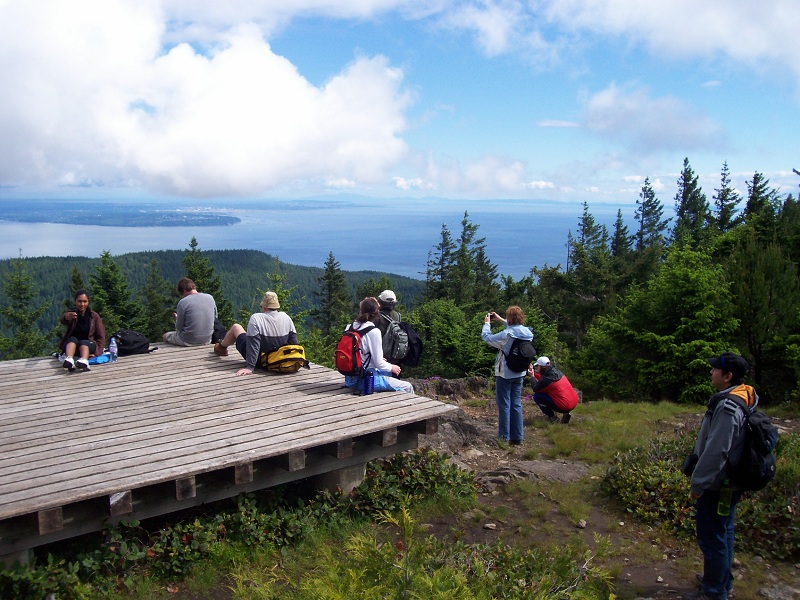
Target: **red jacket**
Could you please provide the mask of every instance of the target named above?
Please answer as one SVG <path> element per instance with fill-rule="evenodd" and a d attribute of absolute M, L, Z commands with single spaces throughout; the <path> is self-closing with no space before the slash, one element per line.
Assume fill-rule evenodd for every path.
<path fill-rule="evenodd" d="M 534 394 L 544 394 L 550 397 L 558 410 L 564 412 L 568 412 L 574 409 L 577 405 L 579 401 L 577 393 L 566 376 L 553 366 L 543 374 L 536 377 L 537 381 L 533 382 L 533 388 Z"/>

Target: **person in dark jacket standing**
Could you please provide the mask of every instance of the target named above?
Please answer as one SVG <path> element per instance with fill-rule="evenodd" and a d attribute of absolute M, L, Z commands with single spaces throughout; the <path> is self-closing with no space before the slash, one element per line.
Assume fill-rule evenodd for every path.
<path fill-rule="evenodd" d="M 690 498 L 696 502 L 696 532 L 698 543 L 704 557 L 704 568 L 701 591 L 693 598 L 700 599 L 727 600 L 733 585 L 731 570 L 734 550 L 734 521 L 736 505 L 743 492 L 728 482 L 727 468 L 729 464 L 737 464 L 741 457 L 744 445 L 746 418 L 740 405 L 728 396 L 738 396 L 752 410 L 758 403 L 758 396 L 752 387 L 743 383 L 750 366 L 743 357 L 731 352 L 709 359 L 711 382 L 717 392 L 710 396 L 692 456 L 696 462 L 691 474 Z"/>

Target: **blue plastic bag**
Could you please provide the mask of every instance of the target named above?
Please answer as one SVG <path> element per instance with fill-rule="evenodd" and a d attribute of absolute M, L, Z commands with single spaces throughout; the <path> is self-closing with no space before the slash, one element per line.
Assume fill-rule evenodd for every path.
<path fill-rule="evenodd" d="M 92 365 L 101 364 L 110 362 L 110 352 L 105 352 L 99 356 L 95 356 L 88 359 L 89 364 Z"/>

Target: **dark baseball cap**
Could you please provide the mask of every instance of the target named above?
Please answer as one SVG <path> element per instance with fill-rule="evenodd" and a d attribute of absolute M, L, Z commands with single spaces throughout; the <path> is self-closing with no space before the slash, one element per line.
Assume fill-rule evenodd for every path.
<path fill-rule="evenodd" d="M 749 370 L 749 363 L 741 356 L 731 352 L 726 352 L 717 357 L 708 359 L 709 364 L 713 368 L 732 373 L 736 378 L 743 378 Z"/>

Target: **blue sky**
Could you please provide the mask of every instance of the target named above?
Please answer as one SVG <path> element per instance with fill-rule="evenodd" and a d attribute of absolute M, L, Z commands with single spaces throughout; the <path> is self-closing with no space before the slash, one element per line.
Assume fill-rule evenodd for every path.
<path fill-rule="evenodd" d="M 645 177 L 649 177 L 663 203 L 671 207 L 684 157 L 688 158 L 710 200 L 725 161 L 741 194 L 755 171 L 764 173 L 774 187 L 797 196 L 800 164 L 800 56 L 796 44 L 800 12 L 790 0 L 755 3 L 749 0 L 643 2 L 639 0 L 486 0 L 474 2 L 398 0 L 170 0 L 0 0 L 0 198 L 232 198 L 321 197 L 345 193 L 387 198 L 422 197 L 474 200 L 512 198 L 628 205 L 635 203 Z"/>

